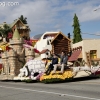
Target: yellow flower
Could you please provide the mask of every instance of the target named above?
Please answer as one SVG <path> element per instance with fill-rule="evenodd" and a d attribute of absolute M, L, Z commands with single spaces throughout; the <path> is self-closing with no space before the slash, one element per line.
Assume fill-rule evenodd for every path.
<path fill-rule="evenodd" d="M 44 77 L 42 75 L 40 78 L 40 81 L 44 80 Z"/>

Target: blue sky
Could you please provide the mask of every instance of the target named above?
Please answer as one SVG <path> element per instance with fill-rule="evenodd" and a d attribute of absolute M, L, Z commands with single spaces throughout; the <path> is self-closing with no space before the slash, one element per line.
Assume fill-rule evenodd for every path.
<path fill-rule="evenodd" d="M 93 10 L 100 7 L 100 0 L 22 0 L 24 1 L 18 0 L 0 0 L 0 3 L 1 3 L 5 2 L 6 4 L 9 2 L 18 2 L 19 4 L 20 5 L 11 6 L 5 5 L 7 6 L 2 6 L 0 5 L 0 23 L 2 23 L 6 21 L 7 23 L 11 23 L 21 15 L 23 15 L 26 17 L 27 17 L 28 24 L 31 30 L 30 35 L 32 37 L 37 34 L 40 34 L 49 31 L 61 31 L 66 35 L 70 32 L 73 36 L 73 28 L 72 26 L 74 14 L 76 13 L 79 19 L 81 31 L 82 33 L 82 37 L 85 38 L 91 38 L 95 39 L 96 38 L 100 38 L 99 33 L 100 35 L 100 9 L 99 9 L 96 11 Z M 91 34 L 97 34 L 95 35 L 89 35 Z M 99 36 L 96 36 L 97 35 Z"/>

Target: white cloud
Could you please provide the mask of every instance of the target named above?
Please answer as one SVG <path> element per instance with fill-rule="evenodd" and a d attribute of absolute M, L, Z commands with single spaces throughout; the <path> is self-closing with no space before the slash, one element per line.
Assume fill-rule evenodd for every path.
<path fill-rule="evenodd" d="M 96 31 L 98 32 L 94 33 L 95 35 L 100 36 L 100 31 Z"/>
<path fill-rule="evenodd" d="M 98 11 L 94 11 L 94 9 L 98 6 L 96 5 L 100 4 L 100 1 L 98 0 L 94 1 L 96 0 L 86 0 L 88 1 L 80 4 L 75 5 L 77 6 L 74 5 L 75 9 L 74 7 L 75 11 L 73 12 L 76 12 L 81 23 L 82 22 L 89 21 L 98 20 L 99 19 L 100 21 L 100 12 L 99 8 Z"/>
<path fill-rule="evenodd" d="M 29 25 L 31 29 L 31 33 L 33 34 L 42 33 L 46 31 L 50 31 L 53 30 L 55 31 L 60 30 L 66 25 L 70 23 L 72 24 L 74 13 L 76 13 L 77 14 L 80 21 L 81 22 L 89 21 L 93 20 L 97 20 L 100 19 L 100 10 L 99 10 L 95 12 L 92 10 L 99 4 L 99 0 L 86 0 L 88 1 L 80 0 L 24 0 L 24 2 L 17 0 L 18 3 L 19 1 L 19 5 L 17 6 L 12 7 L 8 6 L 4 7 L 0 7 L 0 23 L 4 22 L 5 21 L 9 23 L 14 22 L 12 21 L 16 19 L 21 16 L 19 15 L 23 15 L 28 18 L 27 19 Z M 8 2 L 8 0 L 5 0 L 5 2 Z M 16 2 L 16 0 L 13 0 L 13 2 Z M 3 2 L 3 0 L 2 1 L 0 0 L 0 2 Z"/>
<path fill-rule="evenodd" d="M 100 11 L 98 10 L 99 11 L 94 11 L 92 6 L 87 6 L 89 7 L 84 7 L 86 8 L 82 9 L 80 13 L 78 13 L 79 19 L 81 22 L 89 21 L 98 20 L 100 19 Z"/>

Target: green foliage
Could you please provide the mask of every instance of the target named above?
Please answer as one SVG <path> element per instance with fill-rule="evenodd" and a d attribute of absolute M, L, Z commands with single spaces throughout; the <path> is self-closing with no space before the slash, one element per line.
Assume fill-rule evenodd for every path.
<path fill-rule="evenodd" d="M 94 67 L 99 65 L 99 64 L 98 60 L 97 62 L 95 61 L 91 61 L 91 65 L 94 66 Z"/>
<path fill-rule="evenodd" d="M 53 78 L 49 79 L 45 79 L 40 82 L 47 84 L 52 83 L 56 83 L 69 81 L 73 79 L 74 78 L 66 78 L 65 80 L 58 78 Z"/>
<path fill-rule="evenodd" d="M 49 83 L 62 82 L 63 80 L 59 78 L 53 78 L 49 79 L 45 79 L 41 81 L 46 84 Z"/>
<path fill-rule="evenodd" d="M 33 81 L 30 79 L 24 79 L 26 80 L 22 80 L 22 82 L 31 83 Z"/>
<path fill-rule="evenodd" d="M 34 83 L 39 82 L 39 80 L 35 80 L 29 79 L 24 79 L 26 80 L 22 80 L 22 82 L 29 83 Z"/>
<path fill-rule="evenodd" d="M 3 37 L 7 37 L 9 32 L 12 32 L 11 28 L 6 24 L 4 24 L 2 29 L 0 26 L 0 34 L 4 35 L 3 36 Z"/>
<path fill-rule="evenodd" d="M 73 30 L 74 35 L 72 36 L 74 36 L 73 39 L 73 43 L 76 43 L 82 41 L 81 31 L 79 21 L 77 15 L 75 13 L 73 20 L 73 25 L 72 25 L 74 29 Z"/>
<path fill-rule="evenodd" d="M 27 24 L 27 19 L 26 21 L 27 18 L 22 15 L 18 18 L 25 24 Z"/>
<path fill-rule="evenodd" d="M 87 64 L 84 60 L 80 61 L 76 60 L 73 65 L 73 67 L 77 66 L 77 64 L 80 66 L 85 66 L 85 64 Z"/>
<path fill-rule="evenodd" d="M 3 28 L 0 27 L 0 34 L 3 34 Z"/>

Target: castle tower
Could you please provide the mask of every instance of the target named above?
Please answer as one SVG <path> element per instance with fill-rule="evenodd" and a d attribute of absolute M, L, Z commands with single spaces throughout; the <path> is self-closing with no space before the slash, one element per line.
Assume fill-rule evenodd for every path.
<path fill-rule="evenodd" d="M 1 53 L 3 54 L 1 55 L 3 67 L 2 72 L 3 75 L 7 75 L 9 72 L 8 73 L 9 68 L 9 64 L 8 59 L 7 52 L 3 52 L 5 53 Z"/>
<path fill-rule="evenodd" d="M 25 62 L 25 53 L 23 51 L 23 45 L 24 41 L 20 36 L 18 31 L 16 27 L 14 34 L 13 32 L 13 37 L 11 41 L 10 39 L 10 44 L 13 49 L 12 53 L 13 51 L 17 54 L 16 57 L 16 58 L 15 66 L 13 61 L 15 61 L 15 57 L 11 58 L 10 56 L 9 59 L 12 60 L 13 64 L 11 70 L 13 67 L 17 67 L 14 69 L 16 69 L 14 73 L 16 74 L 14 75 L 18 75 L 19 73 L 20 68 L 22 68 Z"/>
<path fill-rule="evenodd" d="M 2 58 L 3 67 L 2 72 L 0 76 L 0 79 L 5 80 L 13 80 L 13 79 L 16 74 L 16 70 L 17 60 L 17 54 L 13 51 L 15 50 L 11 49 L 8 51 L 3 52 L 1 56 Z"/>
<path fill-rule="evenodd" d="M 10 75 L 14 77 L 15 75 L 16 77 L 17 72 L 16 74 L 17 69 L 16 64 L 17 66 L 17 56 L 16 52 L 12 49 L 7 52 L 9 64 L 9 71 L 8 71 Z"/>
<path fill-rule="evenodd" d="M 10 40 L 10 44 L 17 53 L 18 54 L 20 54 L 23 48 L 23 44 L 24 42 L 22 38 L 21 38 L 17 29 L 18 28 L 16 28 L 13 34 L 12 40 Z"/>
<path fill-rule="evenodd" d="M 25 58 L 26 62 L 30 60 L 34 59 L 35 55 L 34 50 L 33 49 L 25 48 Z"/>

